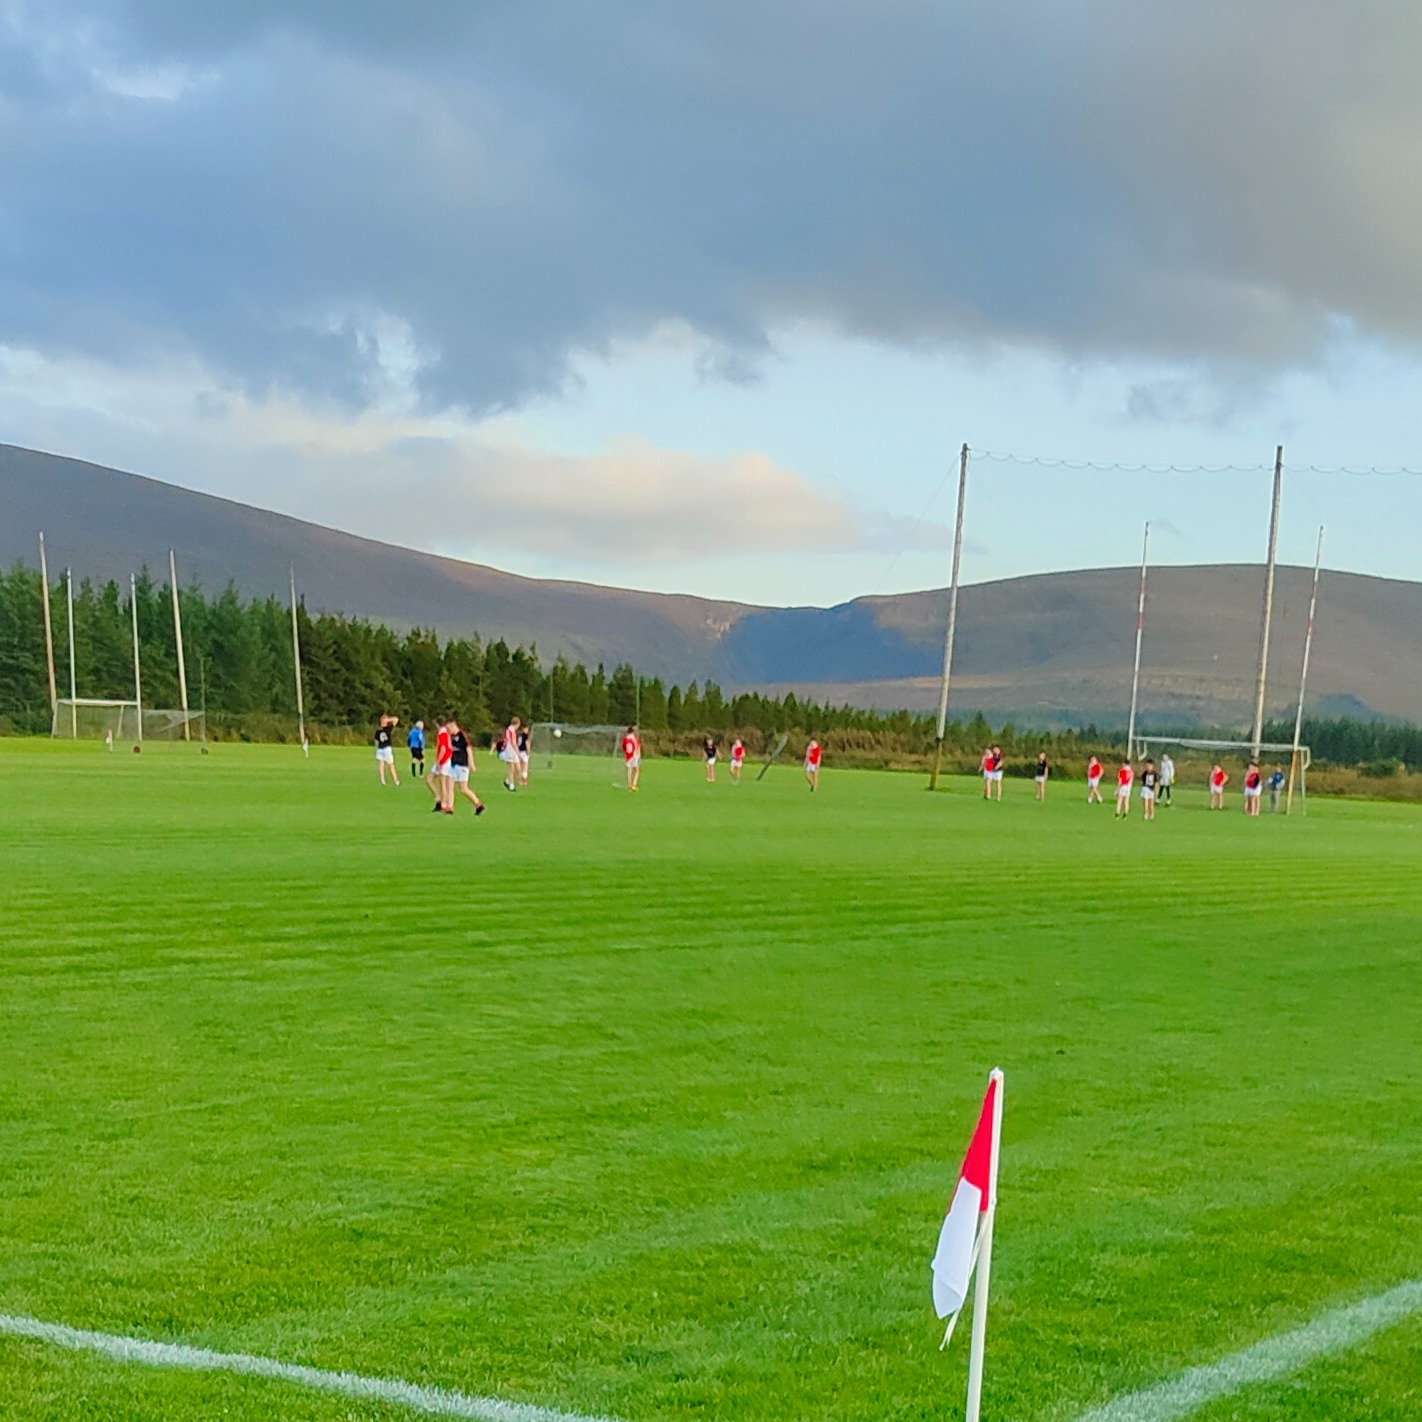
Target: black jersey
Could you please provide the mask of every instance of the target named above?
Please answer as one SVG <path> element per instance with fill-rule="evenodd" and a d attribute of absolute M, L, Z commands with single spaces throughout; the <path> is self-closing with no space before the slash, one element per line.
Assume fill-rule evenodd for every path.
<path fill-rule="evenodd" d="M 1157 787 L 1158 781 L 1158 772 L 1154 769 L 1147 769 L 1142 772 L 1141 780 L 1142 788 L 1153 790 Z"/>
<path fill-rule="evenodd" d="M 392 734 L 388 725 L 383 725 L 376 731 L 375 742 L 377 749 L 390 749 L 392 745 Z"/>
<path fill-rule="evenodd" d="M 520 753 L 527 753 L 529 748 L 529 733 L 527 729 L 520 729 L 517 738 L 517 747 Z"/>
<path fill-rule="evenodd" d="M 467 767 L 470 762 L 470 743 L 464 732 L 460 730 L 453 733 L 450 738 L 451 750 L 451 765 Z"/>
<path fill-rule="evenodd" d="M 709 739 L 704 742 L 704 755 L 707 761 L 714 760 L 717 756 L 718 748 L 716 743 Z"/>

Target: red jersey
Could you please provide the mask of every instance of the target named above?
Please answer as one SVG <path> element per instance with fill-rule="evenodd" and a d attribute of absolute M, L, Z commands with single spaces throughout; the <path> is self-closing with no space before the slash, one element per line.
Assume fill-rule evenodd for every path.
<path fill-rule="evenodd" d="M 731 749 L 731 756 L 733 761 L 741 761 L 744 757 L 744 746 L 741 740 L 737 738 L 734 742 Z"/>
<path fill-rule="evenodd" d="M 1223 790 L 1227 777 L 1223 770 L 1220 771 L 1212 772 L 1210 782 L 1212 789 L 1217 790 Z"/>
<path fill-rule="evenodd" d="M 625 760 L 631 761 L 640 753 L 640 740 L 634 735 L 629 733 L 622 738 L 621 747 Z"/>
<path fill-rule="evenodd" d="M 986 752 L 982 758 L 981 765 L 981 769 L 985 772 L 992 771 L 994 764 L 994 758 L 991 752 Z"/>
<path fill-rule="evenodd" d="M 1253 789 L 1258 789 L 1261 782 L 1261 773 L 1256 770 L 1247 773 L 1245 781 L 1246 788 Z"/>
<path fill-rule="evenodd" d="M 807 750 L 806 757 L 806 764 L 817 769 L 821 763 L 822 748 L 816 743 L 812 743 Z"/>
<path fill-rule="evenodd" d="M 1088 766 L 1088 777 L 1092 779 L 1100 779 L 1102 772 L 1102 766 L 1098 759 L 1092 758 Z"/>
<path fill-rule="evenodd" d="M 1129 766 L 1122 766 L 1118 772 L 1118 788 L 1129 788 L 1133 781 L 1134 775 L 1133 769 Z"/>
<path fill-rule="evenodd" d="M 450 732 L 443 726 L 438 729 L 436 740 L 436 754 L 435 761 L 436 765 L 448 765 L 452 758 L 452 742 Z"/>

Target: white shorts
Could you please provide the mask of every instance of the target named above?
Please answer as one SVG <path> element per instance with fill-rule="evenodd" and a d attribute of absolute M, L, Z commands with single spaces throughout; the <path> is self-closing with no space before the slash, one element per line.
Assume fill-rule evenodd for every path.
<path fill-rule="evenodd" d="M 991 772 L 991 775 L 994 782 L 999 782 L 1003 780 L 1004 772 L 1002 769 L 997 769 Z"/>
<path fill-rule="evenodd" d="M 377 761 L 393 765 L 394 761 L 394 755 L 393 748 L 389 747 L 378 747 L 375 752 Z"/>
<path fill-rule="evenodd" d="M 1256 798 L 1260 796 L 1261 792 L 1261 787 L 1253 787 L 1245 786 L 1243 792 L 1245 798 Z"/>
<path fill-rule="evenodd" d="M 1088 787 L 1093 790 L 1098 789 L 1100 785 L 1101 778 L 1098 776 L 1096 777 L 1088 777 Z"/>
<path fill-rule="evenodd" d="M 625 758 L 625 764 L 628 769 L 636 769 L 640 767 L 641 761 L 640 753 L 629 758 Z"/>
<path fill-rule="evenodd" d="M 1116 794 L 1117 799 L 1128 799 L 1131 789 L 1130 785 L 1117 785 Z"/>
<path fill-rule="evenodd" d="M 1047 779 L 1047 775 L 1037 775 L 1034 777 L 1036 784 L 1045 784 Z"/>
<path fill-rule="evenodd" d="M 518 759 L 521 765 L 527 765 L 530 759 L 528 751 L 518 751 Z"/>
<path fill-rule="evenodd" d="M 519 756 L 516 750 L 503 749 L 499 751 L 498 756 L 501 761 L 511 764 L 518 762 Z"/>
<path fill-rule="evenodd" d="M 1143 801 L 1153 801 L 1155 798 L 1155 790 L 1150 787 L 1143 786 L 1140 791 L 1140 796 Z"/>
<path fill-rule="evenodd" d="M 805 761 L 804 768 L 807 774 L 818 772 L 819 768 L 818 765 L 809 761 Z"/>
<path fill-rule="evenodd" d="M 436 777 L 443 778 L 448 778 L 451 770 L 451 765 L 448 761 L 434 765 L 433 773 Z"/>
<path fill-rule="evenodd" d="M 470 776 L 470 766 L 451 765 L 448 769 L 447 775 L 456 783 L 468 783 Z"/>
<path fill-rule="evenodd" d="M 744 757 L 733 757 L 731 761 L 731 765 L 733 769 L 739 769 L 743 767 L 744 761 Z"/>

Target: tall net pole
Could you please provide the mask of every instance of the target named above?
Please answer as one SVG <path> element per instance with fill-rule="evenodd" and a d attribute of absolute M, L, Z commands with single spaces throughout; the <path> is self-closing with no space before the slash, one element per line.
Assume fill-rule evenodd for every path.
<path fill-rule="evenodd" d="M 1132 684 L 1128 722 L 1127 757 L 1133 760 L 1135 753 L 1135 728 L 1138 703 L 1138 693 L 1143 637 L 1143 624 L 1146 596 L 1148 561 L 1149 522 L 1144 527 L 1140 583 L 1139 590 Z"/>
<path fill-rule="evenodd" d="M 1308 615 L 1299 692 L 1286 796 L 1286 814 L 1291 813 L 1296 774 L 1299 766 L 1302 726 L 1304 713 L 1306 686 L 1315 622 L 1316 606 L 1320 576 L 1324 529 L 1321 525 L 1319 531 Z"/>
<path fill-rule="evenodd" d="M 308 746 L 304 716 L 304 696 L 301 666 L 298 613 L 293 568 L 289 568 L 290 606 L 291 610 L 295 686 L 298 715 L 300 740 L 304 755 L 308 753 Z"/>
<path fill-rule="evenodd" d="M 42 588 L 42 603 L 49 693 L 52 723 L 57 713 L 57 690 L 50 597 L 50 587 L 48 579 L 45 538 L 42 531 L 39 535 L 39 553 Z"/>
<path fill-rule="evenodd" d="M 77 740 L 77 682 L 72 569 L 65 569 L 68 643 L 70 703 L 71 707 L 71 737 Z"/>
<path fill-rule="evenodd" d="M 930 791 L 936 791 L 940 772 L 946 730 L 952 663 L 957 617 L 957 609 L 969 448 L 965 442 L 961 448 L 955 531 L 950 586 L 948 624 L 945 638 L 944 661 L 937 721 L 934 757 L 929 786 Z"/>
<path fill-rule="evenodd" d="M 1262 614 L 1261 645 L 1252 736 L 1254 759 L 1258 759 L 1261 745 L 1266 691 L 1268 659 L 1274 591 L 1278 528 L 1281 498 L 1283 445 L 1276 448 L 1272 501 Z"/>
<path fill-rule="evenodd" d="M 184 714 L 183 739 L 190 742 L 189 703 L 185 664 L 185 653 L 174 550 L 170 548 L 170 586 L 174 624 L 180 699 L 180 705 Z"/>
<path fill-rule="evenodd" d="M 140 745 L 143 739 L 142 704 L 142 690 L 140 656 L 139 625 L 136 592 L 136 577 L 131 573 L 130 584 L 135 697 L 137 726 L 137 740 Z"/>

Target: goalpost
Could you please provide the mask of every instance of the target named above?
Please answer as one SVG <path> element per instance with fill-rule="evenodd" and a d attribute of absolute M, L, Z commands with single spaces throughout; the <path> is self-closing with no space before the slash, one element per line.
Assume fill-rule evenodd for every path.
<path fill-rule="evenodd" d="M 542 757 L 548 770 L 554 770 L 560 757 L 570 756 L 611 758 L 619 753 L 621 740 L 626 730 L 626 726 L 607 724 L 589 725 L 552 722 L 535 722 L 530 726 L 529 745 L 530 758 Z"/>
<path fill-rule="evenodd" d="M 89 739 L 119 741 L 127 737 L 139 744 L 148 739 L 163 740 L 189 739 L 194 732 L 203 739 L 205 724 L 204 713 L 177 709 L 142 707 L 134 700 L 74 697 L 57 699 L 52 725 L 52 737 L 60 739 Z"/>
<path fill-rule="evenodd" d="M 1241 759 L 1259 761 L 1267 753 L 1272 753 L 1284 763 L 1294 756 L 1297 767 L 1297 783 L 1302 811 L 1306 813 L 1306 773 L 1311 763 L 1311 751 L 1308 746 L 1291 742 L 1268 743 L 1249 740 L 1206 739 L 1159 735 L 1148 735 L 1137 737 L 1140 757 L 1148 756 L 1150 745 L 1179 747 L 1183 749 L 1213 752 L 1235 752 Z"/>

